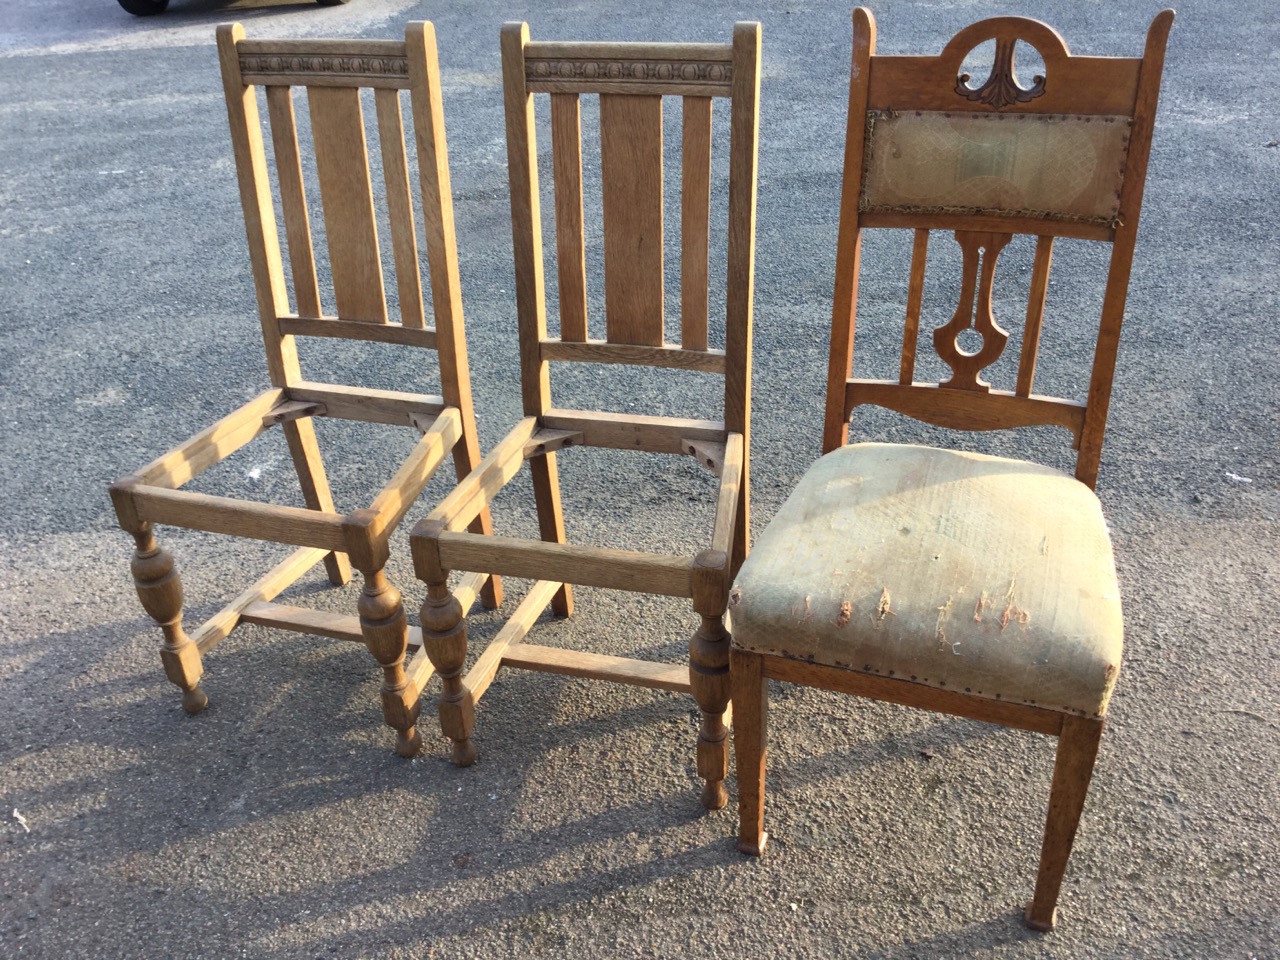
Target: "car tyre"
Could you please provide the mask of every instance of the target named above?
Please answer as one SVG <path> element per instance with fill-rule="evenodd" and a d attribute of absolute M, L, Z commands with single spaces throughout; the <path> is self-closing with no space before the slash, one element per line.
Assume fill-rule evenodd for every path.
<path fill-rule="evenodd" d="M 149 16 L 163 13 L 167 8 L 170 0 L 119 0 L 120 6 L 129 13 L 138 16 Z"/>

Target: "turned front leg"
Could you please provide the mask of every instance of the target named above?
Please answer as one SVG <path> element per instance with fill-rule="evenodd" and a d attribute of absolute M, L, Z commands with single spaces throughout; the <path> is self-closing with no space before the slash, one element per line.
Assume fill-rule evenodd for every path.
<path fill-rule="evenodd" d="M 364 584 L 358 606 L 360 625 L 366 647 L 384 671 L 381 695 L 385 722 L 397 732 L 396 752 L 403 757 L 415 756 L 421 750 L 421 739 L 415 727 L 420 707 L 419 692 L 411 687 L 405 668 L 408 645 L 408 629 L 401 594 L 386 578 L 384 568 L 390 554 L 382 518 L 372 510 L 356 510 L 343 519 L 344 534 L 351 562 L 362 574 Z"/>
<path fill-rule="evenodd" d="M 145 610 L 162 629 L 165 639 L 159 654 L 167 677 L 183 691 L 182 706 L 187 713 L 194 715 L 205 709 L 209 700 L 198 684 L 203 672 L 200 650 L 185 632 L 182 623 L 183 588 L 172 554 L 158 545 L 150 523 L 144 523 L 133 534 L 137 546 L 130 565 L 138 596 Z"/>
<path fill-rule="evenodd" d="M 725 721 L 725 713 L 730 701 L 729 653 L 731 637 L 724 625 L 724 614 L 727 604 L 727 557 L 720 551 L 705 551 L 694 561 L 694 606 L 703 621 L 690 640 L 690 681 L 693 694 L 702 714 L 697 744 L 697 773 L 704 781 L 701 801 L 708 810 L 722 809 L 728 798 L 724 783 L 728 769 L 728 728 Z"/>
<path fill-rule="evenodd" d="M 442 731 L 453 741 L 451 761 L 458 767 L 471 766 L 477 755 L 471 738 L 475 719 L 475 699 L 462 679 L 467 649 L 466 623 L 460 603 L 450 591 L 445 580 L 427 583 L 428 592 L 420 613 L 424 647 L 442 682 L 438 711 Z"/>
<path fill-rule="evenodd" d="M 361 571 L 365 583 L 357 606 L 365 645 L 384 670 L 381 694 L 385 722 L 397 732 L 396 751 L 402 757 L 414 757 L 421 749 L 421 739 L 416 727 L 420 706 L 419 696 L 411 687 L 404 667 L 408 643 L 408 629 L 401 594 L 387 579 L 382 569 Z"/>

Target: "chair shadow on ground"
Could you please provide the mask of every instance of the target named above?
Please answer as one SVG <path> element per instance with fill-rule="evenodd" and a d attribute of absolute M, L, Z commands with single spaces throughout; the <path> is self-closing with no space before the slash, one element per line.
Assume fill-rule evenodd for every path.
<path fill-rule="evenodd" d="M 479 764 L 460 770 L 447 763 L 448 743 L 432 731 L 437 684 L 430 685 L 422 709 L 427 755 L 412 763 L 392 756 L 371 689 L 379 672 L 361 646 L 246 627 L 209 658 L 211 707 L 198 717 L 185 716 L 154 655 L 155 625 L 138 617 L 8 644 L 3 651 L 35 691 L 67 675 L 67 654 L 75 653 L 62 726 L 29 730 L 0 757 L 9 784 L 4 801 L 28 816 L 39 843 L 0 846 L 0 860 L 31 880 L 16 890 L 14 928 L 51 935 L 41 918 L 21 920 L 27 900 L 74 904 L 95 877 L 116 883 L 112 897 L 148 901 L 160 890 L 175 904 L 166 921 L 169 927 L 240 915 L 252 900 L 252 917 L 293 918 L 287 922 L 237 922 L 236 938 L 261 956 L 283 956 L 318 945 L 351 956 L 370 943 L 413 943 L 517 927 L 520 936 L 553 945 L 561 934 L 550 918 L 606 895 L 685 883 L 707 889 L 757 866 L 734 851 L 734 806 L 710 816 L 700 806 L 690 743 L 696 727 L 693 702 L 662 692 L 636 691 L 599 703 L 621 688 L 534 674 L 501 675 L 486 704 Z M 814 755 L 780 757 L 777 768 L 783 779 L 808 786 L 835 778 L 863 776 L 888 759 L 1000 733 L 984 724 L 940 723 L 917 730 L 872 737 Z M 1016 916 L 986 921 L 991 940 L 1023 937 Z M 554 782 L 570 766 L 599 757 L 586 782 Z M 50 885 L 51 861 L 82 863 L 80 871 Z M 259 853 L 277 866 L 258 873 L 248 865 Z M 629 745 L 629 757 L 617 757 L 615 741 Z M 119 659 L 138 660 L 122 676 Z M 199 910 L 183 912 L 177 904 L 199 902 Z"/>

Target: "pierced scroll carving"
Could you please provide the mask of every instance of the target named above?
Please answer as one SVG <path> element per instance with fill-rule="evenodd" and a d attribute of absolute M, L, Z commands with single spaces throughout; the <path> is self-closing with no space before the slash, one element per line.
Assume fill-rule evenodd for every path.
<path fill-rule="evenodd" d="M 1031 88 L 1023 87 L 1016 78 L 1014 53 L 1017 40 L 1012 38 L 997 38 L 994 61 L 989 76 L 979 88 L 970 87 L 971 76 L 966 73 L 958 75 L 955 89 L 956 93 L 968 100 L 985 103 L 998 110 L 1015 103 L 1025 103 L 1043 95 L 1045 91 L 1045 76 L 1035 75 Z"/>
<path fill-rule="evenodd" d="M 996 323 L 992 308 L 993 275 L 1000 253 L 1012 238 L 1012 234 L 982 232 L 956 231 L 955 236 L 963 251 L 963 270 L 959 304 L 951 320 L 933 332 L 934 347 L 939 356 L 952 370 L 951 378 L 939 386 L 988 393 L 991 385 L 980 376 L 982 370 L 993 363 L 1002 355 L 1010 334 Z M 982 347 L 973 353 L 962 349 L 957 338 L 967 329 L 974 329 L 982 338 Z"/>

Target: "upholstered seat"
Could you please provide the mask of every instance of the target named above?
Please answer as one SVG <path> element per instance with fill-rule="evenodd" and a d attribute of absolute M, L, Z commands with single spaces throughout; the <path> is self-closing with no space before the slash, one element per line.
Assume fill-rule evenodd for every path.
<path fill-rule="evenodd" d="M 1095 717 L 1104 714 L 1120 664 L 1122 633 L 1120 597 L 1108 535 L 1096 495 L 1085 485 L 1058 470 L 1026 462 L 921 446 L 862 442 L 829 453 L 807 472 L 745 561 L 730 602 L 735 647 L 763 654 L 788 657 L 1004 700 Z"/>

